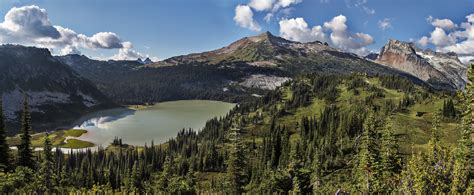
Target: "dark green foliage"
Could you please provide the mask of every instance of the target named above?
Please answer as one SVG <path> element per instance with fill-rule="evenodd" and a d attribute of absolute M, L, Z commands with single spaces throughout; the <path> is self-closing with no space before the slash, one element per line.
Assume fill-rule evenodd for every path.
<path fill-rule="evenodd" d="M 443 104 L 442 113 L 443 117 L 447 118 L 451 118 L 451 119 L 456 117 L 456 111 L 453 100 L 451 99 L 447 99 L 449 100 L 444 100 Z"/>
<path fill-rule="evenodd" d="M 402 159 L 399 153 L 399 141 L 395 135 L 394 130 L 392 126 L 392 122 L 389 118 L 385 123 L 382 129 L 380 135 L 380 160 L 381 182 L 380 191 L 387 192 L 392 192 L 398 188 L 399 182 L 398 174 L 400 173 L 402 164 L 401 166 Z"/>
<path fill-rule="evenodd" d="M 11 166 L 11 162 L 10 149 L 7 143 L 6 137 L 5 118 L 4 120 L 3 109 L 3 102 L 1 96 L 0 99 L 0 171 L 4 171 L 4 172 L 8 171 Z"/>
<path fill-rule="evenodd" d="M 415 101 L 414 100 L 410 95 L 404 95 L 401 101 L 399 102 L 398 107 L 401 110 L 403 110 L 410 106 L 414 104 Z"/>
<path fill-rule="evenodd" d="M 380 156 L 380 151 L 379 151 L 381 144 L 377 141 L 380 139 L 378 131 L 381 127 L 381 122 L 375 117 L 375 113 L 373 111 L 369 111 L 369 114 L 365 122 L 364 121 L 363 131 L 358 144 L 358 153 L 356 159 L 356 163 L 353 170 L 354 176 L 354 183 L 356 188 L 359 192 L 372 194 L 371 193 L 379 192 L 382 182 L 380 166 L 381 161 Z"/>
<path fill-rule="evenodd" d="M 329 102 L 332 102 L 336 100 L 339 94 L 337 87 L 340 81 L 341 77 L 339 77 L 332 75 L 322 75 L 320 76 L 315 74 L 310 76 L 311 83 L 313 86 L 313 91 L 314 93 L 317 98 L 324 99 Z"/>
<path fill-rule="evenodd" d="M 389 76 L 380 76 L 381 84 L 382 86 L 391 89 L 393 89 L 402 91 L 407 92 L 409 93 L 414 91 L 415 87 L 415 86 L 412 82 L 405 78 L 395 75 L 391 75 Z"/>
<path fill-rule="evenodd" d="M 292 98 L 287 104 L 287 108 L 289 109 L 294 108 L 307 106 L 310 102 L 311 92 L 310 86 L 307 85 L 303 83 L 294 83 L 291 85 L 291 89 L 293 93 Z"/>
<path fill-rule="evenodd" d="M 51 149 L 52 151 L 52 145 L 49 138 L 49 134 L 46 134 L 43 145 L 43 153 L 42 157 L 43 157 L 39 172 L 40 176 L 39 181 L 40 190 L 44 191 L 45 192 L 50 192 L 53 188 L 53 186 L 57 186 L 53 183 L 57 180 L 56 179 L 54 171 L 54 159 Z"/>
<path fill-rule="evenodd" d="M 228 187 L 228 193 L 235 194 L 243 194 L 243 188 L 246 183 L 246 176 L 244 170 L 246 168 L 246 164 L 244 154 L 244 148 L 242 145 L 241 136 L 241 129 L 239 128 L 240 124 L 240 120 L 237 120 L 233 127 L 229 131 L 229 150 L 228 148 L 229 153 L 228 158 L 226 162 L 227 170 L 226 178 Z"/>
<path fill-rule="evenodd" d="M 31 118 L 29 110 L 29 108 L 26 95 L 25 96 L 23 106 L 23 110 L 21 116 L 21 128 L 20 133 L 21 142 L 19 146 L 18 147 L 18 155 L 19 157 L 18 161 L 18 165 L 21 166 L 27 167 L 33 169 L 35 168 L 35 164 L 33 160 L 33 155 L 31 143 Z"/>
<path fill-rule="evenodd" d="M 452 192 L 459 193 L 469 193 L 469 190 L 472 194 L 473 187 L 472 178 L 474 178 L 474 162 L 473 157 L 474 153 L 472 137 L 473 132 L 474 132 L 472 124 L 473 124 L 473 110 L 474 108 L 472 104 L 474 100 L 474 64 L 470 64 L 468 78 L 470 82 L 467 85 L 465 89 L 467 93 L 460 93 L 459 96 L 463 101 L 462 108 L 463 112 L 461 114 L 462 118 L 460 127 L 461 131 L 461 138 L 459 139 L 457 147 L 454 153 L 453 178 L 451 189 Z"/>
<path fill-rule="evenodd" d="M 462 148 L 454 156 L 439 141 L 439 126 L 435 123 L 428 153 L 414 154 L 403 159 L 398 146 L 401 141 L 394 132 L 401 132 L 392 125 L 393 118 L 412 108 L 412 105 L 424 100 L 434 94 L 425 95 L 419 87 L 410 88 L 404 81 L 394 78 L 387 79 L 385 85 L 413 92 L 404 92 L 395 99 L 384 99 L 387 89 L 380 86 L 375 79 L 364 75 L 336 76 L 307 75 L 284 85 L 283 89 L 275 90 L 256 100 L 239 104 L 225 116 L 209 120 L 199 133 L 191 129 L 184 129 L 178 132 L 177 137 L 157 147 L 153 144 L 139 148 L 125 144 L 117 137 L 108 149 L 99 148 L 95 151 L 87 150 L 65 154 L 59 149 L 52 154 L 53 169 L 51 187 L 59 192 L 69 192 L 75 190 L 92 193 L 128 193 L 171 194 L 222 193 L 235 194 L 246 193 L 261 194 L 278 193 L 323 194 L 347 191 L 358 193 L 429 193 L 454 191 L 468 193 L 472 174 L 465 172 L 470 169 L 466 164 L 469 160 L 470 139 L 472 117 L 462 108 L 464 119 Z M 49 189 L 29 184 L 27 176 L 39 179 L 46 171 L 48 154 L 44 152 L 38 155 L 40 171 L 36 173 L 30 169 L 19 168 L 14 172 L 0 177 L 0 189 L 4 192 L 18 192 L 45 191 Z M 362 94 L 346 100 L 340 96 L 350 94 L 345 90 L 358 90 Z M 315 101 L 324 102 L 324 106 L 314 105 Z"/>

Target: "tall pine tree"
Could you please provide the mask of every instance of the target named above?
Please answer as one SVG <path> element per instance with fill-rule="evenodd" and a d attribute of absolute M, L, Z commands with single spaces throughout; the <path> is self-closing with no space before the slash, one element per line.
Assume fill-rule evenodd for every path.
<path fill-rule="evenodd" d="M 461 137 L 459 141 L 456 149 L 454 153 L 455 157 L 454 158 L 453 178 L 451 188 L 451 192 L 460 194 L 465 193 L 468 188 L 470 181 L 472 177 L 473 162 L 472 158 L 473 152 L 473 144 L 471 138 L 473 131 L 473 114 L 474 92 L 474 64 L 471 64 L 468 71 L 469 72 L 468 76 L 469 82 L 466 86 L 464 95 L 463 93 L 458 94 L 463 101 L 461 131 Z"/>
<path fill-rule="evenodd" d="M 381 172 L 382 179 L 383 181 L 382 186 L 382 190 L 386 192 L 392 192 L 397 187 L 398 181 L 396 177 L 401 167 L 401 159 L 397 152 L 399 152 L 398 143 L 397 139 L 393 131 L 392 125 L 392 121 L 389 119 L 385 124 L 384 128 L 382 129 L 381 138 L 380 150 Z"/>
<path fill-rule="evenodd" d="M 0 171 L 8 171 L 10 167 L 10 162 L 11 158 L 10 155 L 10 151 L 9 147 L 7 143 L 6 136 L 6 130 L 3 112 L 3 105 L 2 100 L 0 95 Z"/>
<path fill-rule="evenodd" d="M 41 190 L 45 191 L 46 192 L 51 192 L 51 191 L 55 185 L 53 184 L 56 179 L 54 170 L 54 160 L 52 152 L 52 145 L 48 133 L 46 133 L 43 144 L 43 157 L 40 169 L 40 178 L 39 183 L 40 181 Z"/>
<path fill-rule="evenodd" d="M 432 134 L 430 139 L 428 143 L 429 147 L 428 156 L 428 160 L 430 171 L 429 178 L 429 182 L 430 188 L 433 192 L 440 193 L 449 191 L 449 171 L 451 168 L 448 162 L 448 152 L 447 148 L 443 146 L 440 141 L 441 139 L 441 130 L 440 124 L 442 115 L 441 111 L 437 111 L 434 116 L 433 120 L 432 129 Z"/>
<path fill-rule="evenodd" d="M 373 111 L 369 111 L 369 114 L 363 126 L 363 130 L 358 148 L 358 153 L 356 159 L 356 164 L 353 171 L 354 175 L 355 185 L 357 190 L 364 193 L 372 193 L 377 191 L 380 187 L 380 174 L 379 167 L 380 167 L 378 150 L 379 148 L 377 130 L 378 126 L 378 122 Z"/>
<path fill-rule="evenodd" d="M 246 167 L 243 150 L 244 148 L 242 144 L 241 137 L 240 120 L 237 120 L 232 126 L 228 133 L 229 139 L 229 155 L 228 159 L 226 163 L 227 167 L 227 173 L 228 187 L 229 193 L 234 194 L 243 194 L 243 187 L 246 182 L 246 177 L 245 173 Z"/>
<path fill-rule="evenodd" d="M 414 150 L 412 146 L 412 152 L 411 156 L 409 160 L 405 166 L 401 177 L 402 184 L 401 188 L 404 193 L 409 194 L 427 194 L 432 192 L 429 183 L 429 176 L 430 174 L 429 165 L 426 159 L 426 155 L 420 152 L 414 154 Z"/>
<path fill-rule="evenodd" d="M 27 102 L 27 97 L 25 94 L 23 106 L 23 111 L 21 115 L 21 119 L 20 140 L 21 138 L 20 144 L 18 147 L 18 165 L 34 169 L 35 165 L 33 159 L 31 140 L 31 134 L 30 136 L 31 128 L 31 116 L 29 111 L 28 100 Z"/>

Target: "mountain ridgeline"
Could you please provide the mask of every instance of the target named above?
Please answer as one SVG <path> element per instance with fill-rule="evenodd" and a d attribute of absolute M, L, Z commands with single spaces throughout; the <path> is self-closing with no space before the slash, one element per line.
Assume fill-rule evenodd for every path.
<path fill-rule="evenodd" d="M 426 82 L 436 89 L 445 90 L 456 90 L 461 89 L 467 84 L 467 66 L 460 61 L 455 53 L 441 53 L 433 51 L 429 49 L 421 50 L 412 43 L 405 42 L 394 40 L 390 40 L 381 50 L 375 62 L 377 62 L 402 71 L 405 71 L 413 75 Z"/>
<path fill-rule="evenodd" d="M 49 50 L 15 45 L 2 45 L 0 49 L 0 93 L 3 100 L 4 110 L 5 116 L 7 120 L 10 134 L 15 133 L 18 126 L 19 114 L 22 108 L 22 104 L 26 96 L 31 107 L 34 129 L 40 131 L 53 130 L 57 127 L 68 126 L 79 117 L 84 114 L 92 111 L 109 107 L 113 105 L 108 98 L 97 89 L 94 84 L 81 76 L 68 66 L 61 63 L 50 54 Z"/>
<path fill-rule="evenodd" d="M 223 48 L 203 53 L 173 57 L 160 62 L 128 61 L 97 61 L 80 55 L 52 56 L 48 50 L 29 47 L 7 45 L 0 47 L 0 87 L 7 121 L 22 120 L 17 155 L 10 151 L 4 134 L 3 115 L 0 117 L 0 193 L 34 193 L 43 194 L 90 193 L 183 194 L 273 194 L 316 194 L 339 193 L 368 194 L 435 194 L 439 193 L 472 194 L 474 190 L 472 162 L 472 105 L 474 94 L 474 64 L 467 71 L 454 54 L 445 54 L 416 48 L 413 44 L 390 40 L 379 54 L 363 58 L 350 53 L 344 53 L 322 42 L 300 43 L 274 36 L 267 32 L 257 36 L 244 38 Z M 121 104 L 138 104 L 180 99 L 205 99 L 222 100 L 239 103 L 226 115 L 208 120 L 202 130 L 184 129 L 168 142 L 135 147 L 118 137 L 105 149 L 64 152 L 58 149 L 53 153 L 49 134 L 44 135 L 43 151 L 33 153 L 30 118 L 35 122 L 62 124 L 74 116 L 96 109 L 112 106 L 110 102 Z M 454 95 L 454 91 L 464 87 L 466 90 Z M 23 96 L 27 99 L 21 108 Z M 33 129 L 41 127 L 33 123 Z"/>
<path fill-rule="evenodd" d="M 94 82 L 100 90 L 116 102 L 124 104 L 136 104 L 181 99 L 208 99 L 241 102 L 252 98 L 252 95 L 263 95 L 265 91 L 272 89 L 284 82 L 301 74 L 311 72 L 316 72 L 326 74 L 340 74 L 365 73 L 369 75 L 400 75 L 420 84 L 424 82 L 411 74 L 361 58 L 354 54 L 343 52 L 324 43 L 319 42 L 303 43 L 291 41 L 278 37 L 268 32 L 252 37 L 247 37 L 237 41 L 223 48 L 212 51 L 173 57 L 162 61 L 149 64 L 144 64 L 133 61 L 100 61 L 88 59 L 84 56 L 74 55 L 56 57 L 61 61 L 69 66 L 80 74 Z"/>
<path fill-rule="evenodd" d="M 7 121 L 16 121 L 22 94 L 26 91 L 33 107 L 34 114 L 38 114 L 37 119 L 47 123 L 64 125 L 70 123 L 72 118 L 106 104 L 138 104 L 187 99 L 198 99 L 221 100 L 229 102 L 243 102 L 252 100 L 279 86 L 283 83 L 305 73 L 336 74 L 349 75 L 355 73 L 363 73 L 369 75 L 399 75 L 416 83 L 441 90 L 452 91 L 463 88 L 466 83 L 466 67 L 458 60 L 456 55 L 451 53 L 445 54 L 417 48 L 414 44 L 391 40 L 382 49 L 379 55 L 371 55 L 366 59 L 350 53 L 346 53 L 321 42 L 300 43 L 284 39 L 266 32 L 256 36 L 243 38 L 225 47 L 211 51 L 174 57 L 158 62 L 153 62 L 149 59 L 128 61 L 103 61 L 90 59 L 82 55 L 51 56 L 48 50 L 35 48 L 9 45 L 2 46 L 0 53 L 3 57 L 2 66 L 7 70 L 3 72 L 1 91 L 6 107 Z M 40 128 L 52 128 L 47 125 L 43 127 L 33 125 Z M 58 121 L 62 117 L 67 119 Z"/>

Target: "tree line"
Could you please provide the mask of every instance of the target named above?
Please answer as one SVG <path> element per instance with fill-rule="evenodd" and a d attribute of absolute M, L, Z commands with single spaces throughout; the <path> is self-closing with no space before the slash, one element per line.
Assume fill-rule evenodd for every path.
<path fill-rule="evenodd" d="M 426 151 L 412 149 L 412 154 L 403 154 L 400 149 L 401 141 L 395 130 L 393 116 L 416 103 L 430 98 L 431 94 L 401 78 L 389 76 L 378 77 L 382 87 L 401 91 L 404 95 L 399 102 L 384 99 L 386 93 L 380 87 L 367 83 L 362 75 L 340 76 L 329 76 L 310 74 L 291 82 L 285 83 L 283 87 L 290 91 L 289 95 L 280 90 L 270 91 L 263 97 L 238 105 L 225 116 L 209 120 L 199 133 L 191 129 L 184 129 L 166 143 L 157 145 L 153 143 L 140 148 L 127 145 L 117 137 L 107 149 L 72 151 L 53 150 L 49 137 L 45 136 L 42 151 L 34 152 L 31 146 L 31 118 L 26 97 L 21 116 L 21 141 L 16 150 L 10 150 L 6 140 L 4 123 L 0 123 L 0 168 L 4 171 L 0 175 L 0 192 L 5 193 L 55 193 L 78 192 L 111 193 L 115 192 L 132 193 L 216 193 L 223 192 L 232 194 L 251 193 L 324 193 L 333 192 L 370 193 L 472 193 L 474 187 L 472 165 L 472 112 L 474 69 L 473 64 L 468 71 L 471 83 L 466 86 L 465 92 L 458 95 L 460 104 L 456 110 L 453 102 L 446 100 L 442 109 L 433 114 L 431 134 Z M 453 113 L 459 117 L 461 136 L 455 147 L 441 143 L 441 120 Z M 306 107 L 311 104 L 314 98 L 324 100 L 325 105 L 320 111 L 312 110 L 310 115 L 303 116 L 293 125 L 281 122 L 281 118 L 292 114 L 295 109 Z M 337 103 L 342 93 L 349 93 L 361 99 L 346 106 Z M 345 83 L 348 92 L 341 91 L 339 83 Z M 0 122 L 4 121 L 0 113 Z"/>

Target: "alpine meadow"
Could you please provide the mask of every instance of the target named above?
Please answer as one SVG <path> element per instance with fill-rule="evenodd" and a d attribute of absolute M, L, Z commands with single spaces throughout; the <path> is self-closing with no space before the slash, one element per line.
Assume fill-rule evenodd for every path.
<path fill-rule="evenodd" d="M 474 194 L 474 2 L 470 0 L 437 1 L 421 0 L 344 0 L 203 0 L 199 1 L 185 0 L 101 0 L 4 0 L 0 5 L 0 58 L 0 194 Z"/>

